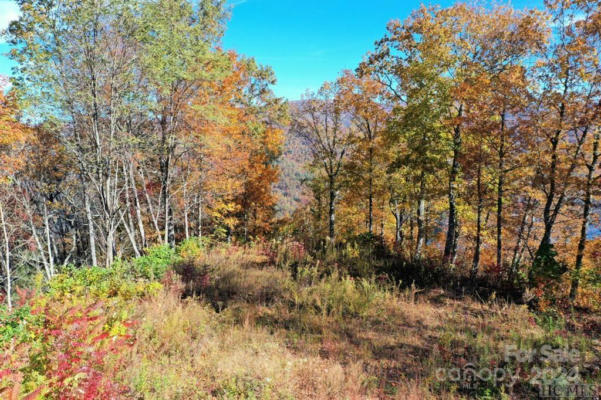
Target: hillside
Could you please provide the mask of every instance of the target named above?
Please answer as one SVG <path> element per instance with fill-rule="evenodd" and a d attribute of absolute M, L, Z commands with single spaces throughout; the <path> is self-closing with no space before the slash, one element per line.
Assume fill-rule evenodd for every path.
<path fill-rule="evenodd" d="M 280 170 L 279 180 L 274 186 L 274 190 L 278 197 L 278 203 L 277 207 L 279 216 L 287 216 L 291 214 L 296 210 L 308 204 L 310 197 L 309 189 L 305 186 L 310 177 L 308 166 L 311 161 L 311 155 L 310 150 L 303 140 L 288 129 L 287 129 L 284 135 L 285 139 L 282 154 L 278 161 L 278 165 Z"/>
<path fill-rule="evenodd" d="M 530 399 L 538 395 L 540 370 L 553 374 L 552 383 L 567 391 L 561 368 L 578 368 L 579 384 L 599 382 L 601 361 L 600 318 L 572 319 L 531 313 L 526 307 L 491 298 L 484 301 L 442 290 L 399 286 L 371 277 L 352 279 L 316 266 L 295 243 L 277 246 L 264 244 L 248 248 L 219 245 L 208 248 L 190 240 L 179 247 L 177 253 L 157 246 L 147 256 L 107 269 L 64 270 L 49 283 L 45 294 L 37 292 L 21 293 L 20 306 L 0 329 L 0 345 L 4 351 L 0 361 L 0 391 L 11 398 L 17 393 L 31 393 L 29 397 L 155 399 L 253 398 L 294 399 L 455 399 L 468 397 Z M 521 350 L 576 351 L 579 360 L 555 359 L 538 353 L 527 361 L 517 356 L 517 345 Z M 494 370 L 498 378 L 485 375 Z"/>
<path fill-rule="evenodd" d="M 179 400 L 202 399 L 244 400 L 475 399 L 482 400 L 601 399 L 601 0 L 519 0 L 520 7 L 494 1 L 402 2 L 239 0 L 0 0 L 0 71 L 12 71 L 14 78 L 0 77 L 0 400 Z"/>
<path fill-rule="evenodd" d="M 0 91 L 3 91 L 8 88 L 10 84 L 8 76 L 0 75 Z"/>

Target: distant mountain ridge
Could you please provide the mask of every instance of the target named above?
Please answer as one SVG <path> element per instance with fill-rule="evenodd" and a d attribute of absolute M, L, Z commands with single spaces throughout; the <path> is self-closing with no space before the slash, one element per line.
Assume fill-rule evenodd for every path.
<path fill-rule="evenodd" d="M 311 160 L 310 150 L 300 137 L 289 129 L 286 129 L 285 138 L 282 154 L 278 162 L 280 169 L 280 179 L 274 186 L 274 190 L 278 195 L 279 199 L 277 207 L 278 214 L 281 216 L 290 216 L 294 211 L 308 203 L 310 199 L 304 181 L 308 180 L 309 174 L 306 167 Z"/>
<path fill-rule="evenodd" d="M 3 75 L 0 75 L 0 91 L 3 91 L 7 89 L 10 85 L 10 81 L 8 77 Z"/>

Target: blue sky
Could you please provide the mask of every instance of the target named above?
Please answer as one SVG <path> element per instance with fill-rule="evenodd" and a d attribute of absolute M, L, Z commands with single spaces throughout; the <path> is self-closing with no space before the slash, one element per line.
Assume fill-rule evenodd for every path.
<path fill-rule="evenodd" d="M 411 0 L 229 0 L 229 4 L 233 7 L 231 16 L 223 42 L 223 48 L 233 49 L 244 55 L 255 57 L 259 63 L 269 65 L 274 69 L 278 80 L 275 90 L 277 95 L 295 100 L 307 89 L 317 89 L 324 81 L 336 79 L 341 70 L 355 68 L 366 52 L 373 48 L 373 43 L 384 35 L 387 22 L 393 19 L 403 19 L 422 3 L 446 6 L 453 4 L 454 0 L 425 1 Z M 8 21 L 18 15 L 18 9 L 12 0 L 0 0 L 0 29 L 6 27 Z M 543 0 L 513 0 L 512 4 L 517 7 L 534 6 L 541 4 Z M 0 55 L 0 74 L 9 75 L 11 66 L 10 61 Z M 10 49 L 6 43 L 0 43 L 0 53 L 5 53 Z"/>

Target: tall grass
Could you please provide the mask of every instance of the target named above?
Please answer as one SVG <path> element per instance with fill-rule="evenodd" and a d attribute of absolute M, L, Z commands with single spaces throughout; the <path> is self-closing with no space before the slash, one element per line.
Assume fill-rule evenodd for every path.
<path fill-rule="evenodd" d="M 31 300 L 14 311 L 0 310 L 0 350 L 9 355 L 0 357 L 0 391 L 1 395 L 59 398 L 65 393 L 72 397 L 84 391 L 96 399 L 107 393 L 114 398 L 157 399 L 379 399 L 533 398 L 537 389 L 525 378 L 536 368 L 547 366 L 540 358 L 524 365 L 503 360 L 506 345 L 537 349 L 544 344 L 574 348 L 582 353 L 582 381 L 590 383 L 601 381 L 598 341 L 573 327 L 574 322 L 554 313 L 534 314 L 526 307 L 494 299 L 486 301 L 457 296 L 442 289 L 424 290 L 412 285 L 404 288 L 376 273 L 356 274 L 357 269 L 340 266 L 335 260 L 312 258 L 296 242 L 277 245 L 263 243 L 247 247 L 217 245 L 191 240 L 174 250 L 157 247 L 138 260 L 120 261 L 110 269 L 66 269 Z M 471 365 L 520 369 L 522 378 L 513 386 L 484 382 L 478 389 L 467 390 L 458 382 L 437 379 L 437 371 Z M 58 368 L 55 358 L 72 356 L 68 350 L 87 342 L 85 357 L 75 357 L 75 368 Z M 358 256 L 344 249 L 346 262 Z M 89 310 L 91 314 L 80 320 L 81 310 Z M 369 268 L 366 260 L 360 269 Z"/>

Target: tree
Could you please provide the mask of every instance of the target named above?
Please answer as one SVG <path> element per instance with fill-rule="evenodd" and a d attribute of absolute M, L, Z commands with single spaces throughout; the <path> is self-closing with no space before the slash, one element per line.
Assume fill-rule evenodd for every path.
<path fill-rule="evenodd" d="M 477 210 L 477 230 L 472 272 L 473 278 L 477 274 L 479 262 L 481 239 L 481 221 L 483 205 L 483 196 L 482 168 L 489 168 L 495 174 L 496 182 L 496 265 L 500 271 L 503 265 L 503 236 L 504 200 L 506 195 L 508 174 L 513 172 L 512 181 L 519 181 L 519 176 L 514 173 L 523 167 L 520 163 L 520 155 L 527 150 L 528 140 L 520 129 L 520 119 L 528 106 L 529 96 L 528 90 L 530 83 L 527 77 L 526 60 L 534 55 L 544 44 L 546 33 L 543 17 L 537 11 L 517 13 L 511 8 L 501 7 L 488 12 L 476 9 L 478 17 L 472 21 L 470 44 L 478 50 L 465 67 L 467 72 L 461 89 L 466 107 L 466 116 L 469 120 L 467 140 L 476 145 L 476 174 L 478 203 Z M 496 163 L 491 157 L 494 152 Z M 470 134 L 476 137 L 469 138 Z"/>
<path fill-rule="evenodd" d="M 361 67 L 364 73 L 370 74 L 387 88 L 389 98 L 393 105 L 391 122 L 389 132 L 397 143 L 397 155 L 394 167 L 408 166 L 407 170 L 412 176 L 405 180 L 414 184 L 419 189 L 415 190 L 417 205 L 417 238 L 414 256 L 420 259 L 426 236 L 425 221 L 426 201 L 432 178 L 441 172 L 451 149 L 452 138 L 444 120 L 452 113 L 453 103 L 451 97 L 450 78 L 443 72 L 448 70 L 451 60 L 448 44 L 443 38 L 451 37 L 453 28 L 436 20 L 439 10 L 422 8 L 402 24 L 395 20 L 388 25 L 388 35 L 378 43 L 375 51 Z"/>
<path fill-rule="evenodd" d="M 126 0 L 48 2 L 43 0 L 24 0 L 19 2 L 23 15 L 11 25 L 9 35 L 14 48 L 12 56 L 18 63 L 15 85 L 26 105 L 26 115 L 37 121 L 50 122 L 56 126 L 54 132 L 77 167 L 71 179 L 78 180 L 77 208 L 87 229 L 87 248 L 92 264 L 97 264 L 102 256 L 105 265 L 110 265 L 115 255 L 123 251 L 121 237 L 126 234 L 135 255 L 152 240 L 173 244 L 173 225 L 171 207 L 171 183 L 174 164 L 179 158 L 178 132 L 182 129 L 184 110 L 202 82 L 219 79 L 228 67 L 227 58 L 215 46 L 222 32 L 224 14 L 222 1 L 201 1 L 196 7 L 184 0 L 138 2 Z M 144 220 L 152 222 L 156 235 L 148 236 Z M 146 200 L 147 214 L 143 216 L 142 201 Z M 159 186 L 157 191 L 153 188 L 155 178 Z"/>
<path fill-rule="evenodd" d="M 14 98 L 7 98 L 0 92 L 0 262 L 4 275 L 4 289 L 9 309 L 12 308 L 13 261 L 14 257 L 12 251 L 20 226 L 18 222 L 21 216 L 9 214 L 9 207 L 17 201 L 15 194 L 15 177 L 24 166 L 21 156 L 27 143 L 30 130 L 18 122 L 16 118 L 17 109 Z"/>
<path fill-rule="evenodd" d="M 358 76 L 346 70 L 338 81 L 341 101 L 353 124 L 360 135 L 356 139 L 356 143 L 353 147 L 353 153 L 349 158 L 347 165 L 352 171 L 352 175 L 358 177 L 358 187 L 354 185 L 356 191 L 365 190 L 368 202 L 367 220 L 368 232 L 373 234 L 374 214 L 374 203 L 376 192 L 382 193 L 385 177 L 385 153 L 382 148 L 383 138 L 383 133 L 386 127 L 388 114 L 385 108 L 384 97 L 384 86 L 369 76 Z"/>
<path fill-rule="evenodd" d="M 336 204 L 339 188 L 338 178 L 346 155 L 355 131 L 345 120 L 344 108 L 339 95 L 339 88 L 337 84 L 325 83 L 317 93 L 308 93 L 293 112 L 291 130 L 299 135 L 306 141 L 313 156 L 313 161 L 325 175 L 328 195 L 328 211 L 329 239 L 333 242 L 335 238 L 335 218 Z"/>
<path fill-rule="evenodd" d="M 178 131 L 183 129 L 183 119 L 185 107 L 195 94 L 203 81 L 219 79 L 225 72 L 226 58 L 219 52 L 214 52 L 213 48 L 222 34 L 224 17 L 223 0 L 202 0 L 195 6 L 185 0 L 158 0 L 143 3 L 141 21 L 142 29 L 137 33 L 141 44 L 141 69 L 147 79 L 145 88 L 155 101 L 150 105 L 149 109 L 156 122 L 153 129 L 155 134 L 161 195 L 159 201 L 158 208 L 163 213 L 163 241 L 173 245 L 175 239 L 173 229 L 171 198 L 172 169 L 178 152 Z"/>
<path fill-rule="evenodd" d="M 39 119 L 58 119 L 62 125 L 61 141 L 76 161 L 84 199 L 89 233 L 89 246 L 93 264 L 97 264 L 95 224 L 100 228 L 105 264 L 110 266 L 116 251 L 116 233 L 123 211 L 118 200 L 122 192 L 120 178 L 123 149 L 123 136 L 128 119 L 140 106 L 135 103 L 137 91 L 132 78 L 136 71 L 130 60 L 135 57 L 136 43 L 135 5 L 128 1 L 78 2 L 53 2 L 24 0 L 20 2 L 22 14 L 18 21 L 12 23 L 10 27 L 11 40 L 15 48 L 12 57 L 20 63 L 17 72 L 17 88 L 29 104 L 47 104 L 30 110 Z M 96 210 L 101 218 L 96 218 Z"/>
<path fill-rule="evenodd" d="M 590 118 L 587 122 L 592 125 L 592 137 L 583 146 L 581 163 L 585 166 L 584 182 L 579 182 L 584 188 L 581 199 L 582 205 L 582 211 L 580 231 L 569 296 L 573 302 L 576 298 L 580 282 L 580 278 L 588 237 L 588 226 L 590 222 L 591 209 L 593 205 L 593 195 L 595 183 L 601 179 L 601 175 L 596 174 L 601 156 L 600 149 L 601 132 L 599 130 L 599 123 L 601 119 L 599 104 L 592 103 L 591 114 L 586 114 Z M 582 37 L 589 43 L 589 50 L 599 47 L 601 39 L 601 12 L 595 3 L 591 1 L 583 1 L 578 4 L 585 16 L 579 23 Z M 592 89 L 597 91 L 599 97 L 599 71 L 599 57 L 591 59 L 591 68 L 587 77 Z"/>
<path fill-rule="evenodd" d="M 272 70 L 257 65 L 253 59 L 245 59 L 230 52 L 229 57 L 232 64 L 231 72 L 220 82 L 208 82 L 197 93 L 187 113 L 186 119 L 189 131 L 188 136 L 190 141 L 185 161 L 190 165 L 198 184 L 188 186 L 188 193 L 196 187 L 196 197 L 209 211 L 216 224 L 227 231 L 228 236 L 235 233 L 236 228 L 241 227 L 243 236 L 263 234 L 269 230 L 276 200 L 271 188 L 278 177 L 278 170 L 274 164 L 279 156 L 283 138 L 282 126 L 287 120 L 287 107 L 269 88 L 275 82 Z"/>
<path fill-rule="evenodd" d="M 585 39 L 584 25 L 578 21 L 581 10 L 576 3 L 546 1 L 554 26 L 554 34 L 542 58 L 533 71 L 538 83 L 533 93 L 536 100 L 529 114 L 533 135 L 537 138 L 538 164 L 536 168 L 536 186 L 542 194 L 543 210 L 542 209 L 543 231 L 535 256 L 533 267 L 530 274 L 531 280 L 535 280 L 539 277 L 557 277 L 564 269 L 556 261 L 552 241 L 553 231 L 558 217 L 570 193 L 574 176 L 584 144 L 592 130 L 601 105 L 599 79 L 599 61 L 593 43 Z"/>

